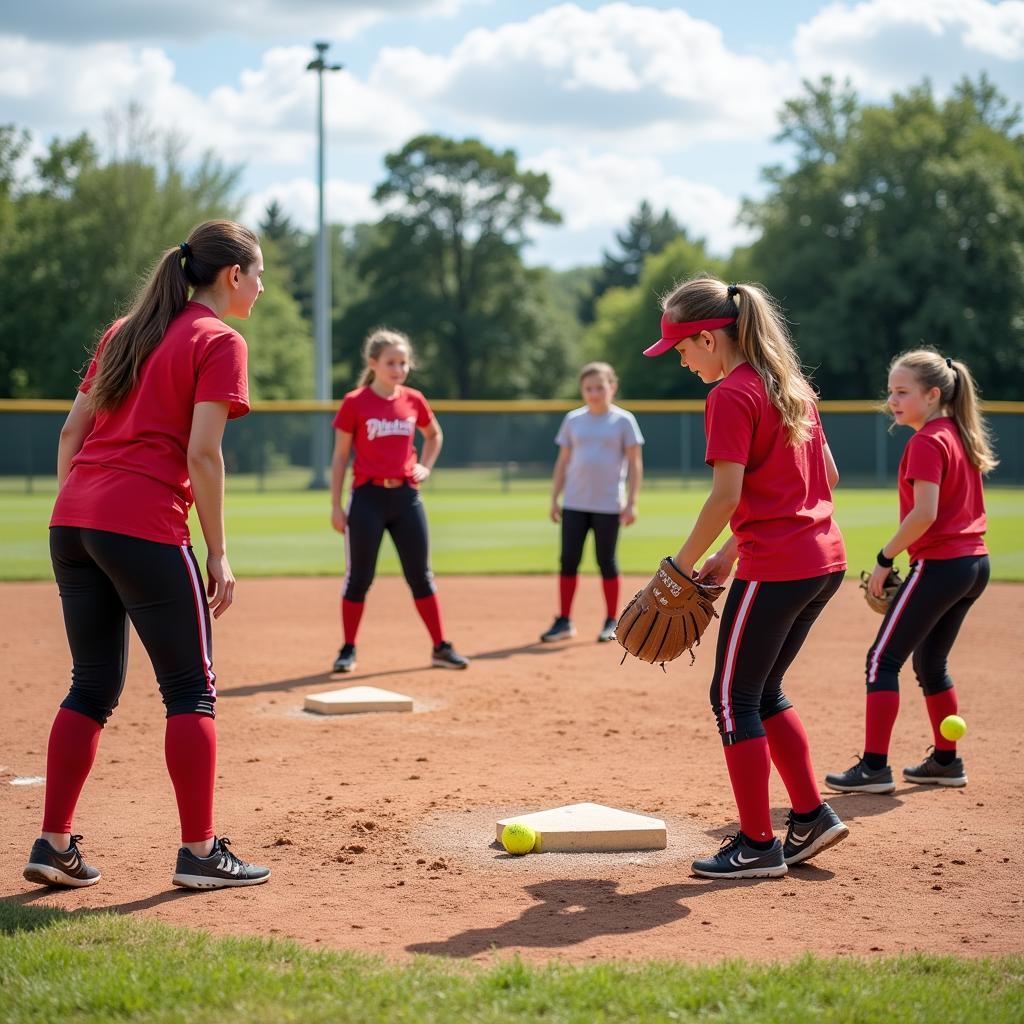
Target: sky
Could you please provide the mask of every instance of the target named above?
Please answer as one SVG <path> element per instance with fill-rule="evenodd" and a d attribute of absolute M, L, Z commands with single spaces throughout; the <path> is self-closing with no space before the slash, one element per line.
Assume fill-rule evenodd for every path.
<path fill-rule="evenodd" d="M 526 260 L 559 268 L 598 263 L 643 199 L 668 211 L 719 255 L 750 238 L 736 218 L 742 199 L 763 194 L 762 168 L 790 157 L 776 138 L 781 104 L 826 73 L 850 80 L 864 100 L 881 100 L 927 77 L 940 97 L 961 77 L 985 71 L 1008 97 L 1024 104 L 1024 0 L 869 0 L 838 2 L 740 0 L 616 3 L 474 0 L 215 0 L 151 4 L 128 0 L 0 0 L 0 121 L 30 130 L 35 150 L 84 130 L 109 149 L 111 114 L 139 103 L 155 126 L 180 134 L 190 162 L 209 149 L 228 164 L 242 164 L 243 219 L 255 227 L 269 202 L 276 199 L 297 225 L 311 229 L 316 217 L 316 75 L 306 70 L 314 39 L 331 43 L 327 58 L 344 69 L 325 76 L 328 218 L 345 224 L 380 219 L 371 193 L 384 176 L 383 158 L 420 132 L 479 138 L 496 149 L 514 149 L 522 166 L 551 177 L 550 203 L 564 216 L 562 225 L 533 230 Z"/>

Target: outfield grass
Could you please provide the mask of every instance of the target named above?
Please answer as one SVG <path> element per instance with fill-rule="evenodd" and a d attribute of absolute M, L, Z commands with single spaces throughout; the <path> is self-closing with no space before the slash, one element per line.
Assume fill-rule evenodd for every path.
<path fill-rule="evenodd" d="M 517 481 L 505 492 L 496 480 L 488 487 L 429 486 L 424 493 L 431 526 L 433 566 L 437 574 L 555 573 L 558 553 L 558 528 L 547 520 L 548 484 L 539 481 Z M 340 575 L 344 567 L 341 538 L 330 530 L 327 494 L 305 490 L 253 492 L 250 480 L 229 481 L 227 508 L 230 561 L 238 576 L 307 575 Z M 620 564 L 624 572 L 647 574 L 662 556 L 679 548 L 707 492 L 660 481 L 643 492 L 638 523 L 622 532 L 619 550 Z M 35 494 L 0 493 L 0 579 L 50 579 L 46 525 L 53 499 L 52 486 Z M 896 528 L 897 510 L 894 490 L 840 489 L 836 496 L 836 514 L 847 542 L 851 573 L 872 565 L 878 548 Z M 1024 490 L 992 487 L 986 494 L 989 529 L 987 536 L 996 580 L 1024 580 Z M 381 573 L 396 573 L 399 567 L 390 542 L 385 542 L 380 563 Z M 203 558 L 200 530 L 194 521 L 192 532 L 199 556 Z M 592 551 L 587 551 L 584 570 L 594 571 Z"/>
<path fill-rule="evenodd" d="M 753 965 L 731 960 L 707 967 L 670 963 L 530 966 L 514 958 L 478 968 L 459 962 L 420 958 L 403 967 L 358 954 L 310 950 L 288 942 L 259 939 L 215 939 L 206 934 L 107 913 L 68 913 L 0 902 L 0 1019 L 9 1024 L 68 1022 L 227 1020 L 256 1024 L 336 1022 L 512 1024 L 517 1021 L 576 1022 L 646 1021 L 755 1022 L 762 1024 L 828 1024 L 832 1022 L 1001 1022 L 1019 1021 L 1024 998 L 1024 957 L 969 959 L 920 955 L 890 959 L 818 959 L 809 956 L 788 964 Z"/>

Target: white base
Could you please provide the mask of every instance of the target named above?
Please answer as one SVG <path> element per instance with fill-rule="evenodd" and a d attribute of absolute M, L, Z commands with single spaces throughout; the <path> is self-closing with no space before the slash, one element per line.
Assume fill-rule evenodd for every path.
<path fill-rule="evenodd" d="M 410 712 L 414 709 L 412 698 L 402 694 L 370 686 L 356 686 L 306 696 L 304 703 L 305 710 L 322 714 L 346 714 L 389 711 Z"/>
<path fill-rule="evenodd" d="M 667 830 L 663 820 L 593 803 L 580 803 L 538 812 L 506 818 L 496 822 L 496 839 L 500 844 L 503 828 L 513 822 L 527 825 L 536 831 L 537 841 L 533 852 L 600 852 L 658 850 L 665 849 L 667 844 Z"/>

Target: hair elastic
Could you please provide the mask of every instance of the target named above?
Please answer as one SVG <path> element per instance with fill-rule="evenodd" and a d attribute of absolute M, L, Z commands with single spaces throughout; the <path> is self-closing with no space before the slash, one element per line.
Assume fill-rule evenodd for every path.
<path fill-rule="evenodd" d="M 732 298 L 739 294 L 739 287 L 735 283 L 727 285 L 727 297 Z"/>
<path fill-rule="evenodd" d="M 183 258 L 187 259 L 192 256 L 192 251 L 187 241 L 185 241 L 180 243 L 178 247 Z"/>

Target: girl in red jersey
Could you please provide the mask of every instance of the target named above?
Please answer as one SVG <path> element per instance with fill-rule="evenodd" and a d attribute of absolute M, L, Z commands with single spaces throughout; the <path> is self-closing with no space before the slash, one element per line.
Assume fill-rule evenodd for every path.
<path fill-rule="evenodd" d="M 52 725 L 47 752 L 45 808 L 41 835 L 32 848 L 24 877 L 42 884 L 82 887 L 98 882 L 101 874 L 83 861 L 71 828 L 75 807 L 96 755 L 101 730 L 118 701 L 125 679 L 129 620 L 133 624 L 151 659 L 166 709 L 165 757 L 177 799 L 182 839 L 172 883 L 199 889 L 252 885 L 268 881 L 270 870 L 241 861 L 213 831 L 213 799 L 216 762 L 215 700 L 210 613 L 219 618 L 232 604 L 235 580 L 227 559 L 223 515 L 224 468 L 220 445 L 226 421 L 249 411 L 245 339 L 222 321 L 225 316 L 247 317 L 262 289 L 262 252 L 252 231 L 226 220 L 198 225 L 185 242 L 166 251 L 129 312 L 102 336 L 61 434 L 58 452 L 58 493 L 50 525 L 50 550 L 73 661 L 72 685 Z M 194 501 L 208 550 L 206 591 L 190 544 L 187 518 Z"/>
<path fill-rule="evenodd" d="M 933 750 L 919 765 L 903 768 L 903 779 L 909 783 L 961 787 L 968 783 L 962 759 L 957 756 L 956 743 L 941 736 L 940 723 L 958 710 L 958 698 L 946 662 L 966 615 L 988 584 L 990 565 L 983 537 L 986 527 L 982 476 L 997 465 L 968 366 L 925 349 L 899 356 L 890 367 L 888 405 L 895 421 L 914 431 L 906 446 L 898 473 L 900 526 L 880 551 L 868 587 L 879 597 L 895 557 L 907 549 L 912 567 L 888 611 L 866 658 L 867 691 L 864 755 L 850 770 L 825 776 L 827 785 L 836 791 L 886 793 L 896 789 L 887 753 L 899 703 L 899 670 L 913 652 L 913 669 L 924 695 L 933 733 Z"/>
<path fill-rule="evenodd" d="M 783 677 L 822 610 L 840 586 L 847 565 L 842 537 L 832 518 L 831 490 L 839 477 L 823 433 L 812 388 L 802 374 L 780 310 L 766 293 L 755 284 L 730 285 L 704 276 L 684 283 L 663 299 L 662 338 L 644 353 L 650 357 L 677 350 L 682 365 L 709 384 L 720 380 L 705 402 L 706 460 L 713 468 L 713 486 L 690 534 L 674 559 L 678 570 L 688 575 L 728 523 L 733 531 L 723 547 L 703 563 L 699 576 L 710 581 L 724 582 L 738 557 L 736 577 L 723 608 L 710 696 L 739 813 L 739 833 L 728 837 L 716 855 L 693 862 L 694 874 L 709 877 L 776 877 L 846 837 L 848 830 L 818 792 L 805 731 L 795 709 L 782 692 Z M 774 762 L 793 803 L 784 845 L 774 836 L 769 806 L 769 774 Z"/>
<path fill-rule="evenodd" d="M 365 369 L 358 388 L 346 395 L 334 420 L 336 439 L 331 478 L 332 527 L 345 536 L 346 574 L 342 589 L 341 614 L 344 642 L 332 667 L 335 673 L 351 673 L 356 667 L 356 640 L 367 591 L 373 582 L 378 554 L 385 530 L 391 535 L 416 607 L 433 641 L 432 665 L 439 668 L 466 669 L 470 661 L 456 652 L 445 637 L 429 559 L 429 537 L 419 484 L 429 476 L 442 447 L 443 434 L 423 394 L 404 385 L 413 363 L 411 342 L 403 333 L 380 328 L 369 335 L 364 346 Z M 353 484 L 347 507 L 342 502 L 343 485 L 349 459 L 354 449 Z M 418 461 L 413 442 L 417 427 L 424 437 L 422 456 Z"/>

